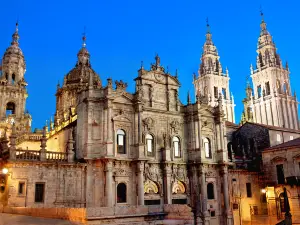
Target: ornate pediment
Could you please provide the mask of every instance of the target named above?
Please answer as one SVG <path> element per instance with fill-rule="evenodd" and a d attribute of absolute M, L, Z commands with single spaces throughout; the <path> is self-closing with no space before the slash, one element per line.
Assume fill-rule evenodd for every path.
<path fill-rule="evenodd" d="M 283 157 L 278 156 L 274 157 L 272 160 L 271 158 L 271 163 L 283 162 L 287 161 L 287 159 Z"/>
<path fill-rule="evenodd" d="M 300 160 L 300 153 L 294 156 L 293 157 L 294 160 Z"/>
<path fill-rule="evenodd" d="M 124 122 L 130 123 L 131 122 L 130 118 L 129 118 L 123 113 L 119 115 L 118 115 L 113 118 L 113 121 Z"/>

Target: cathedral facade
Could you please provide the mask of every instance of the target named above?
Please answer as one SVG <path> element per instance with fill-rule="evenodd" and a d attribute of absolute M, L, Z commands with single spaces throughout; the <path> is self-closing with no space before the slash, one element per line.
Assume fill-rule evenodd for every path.
<path fill-rule="evenodd" d="M 158 54 L 149 68 L 140 67 L 135 78 L 135 93 L 129 93 L 126 89 L 128 85 L 121 80 L 113 82 L 110 77 L 107 81 L 107 85 L 103 86 L 99 75 L 93 70 L 84 35 L 82 46 L 77 55 L 77 64 L 65 75 L 63 84 L 57 86 L 56 97 L 56 111 L 54 120 L 40 130 L 31 133 L 31 116 L 24 110 L 27 96 L 25 76 L 26 66 L 23 54 L 19 46 L 19 34 L 17 25 L 11 45 L 6 51 L 2 61 L 0 83 L 0 132 L 0 165 L 2 169 L 0 189 L 1 211 L 8 212 L 69 219 L 88 224 L 175 224 L 232 225 L 252 217 L 251 210 L 263 211 L 267 206 L 260 203 L 258 195 L 248 196 L 249 191 L 257 193 L 263 187 L 259 182 L 259 169 L 251 170 L 246 166 L 252 159 L 238 140 L 236 133 L 241 128 L 235 124 L 234 100 L 229 88 L 229 74 L 227 69 L 223 72 L 216 46 L 212 43 L 212 36 L 208 26 L 199 72 L 194 77 L 196 103 L 181 104 L 178 96 L 180 84 L 177 74 L 172 75 L 162 66 Z M 284 116 L 274 117 L 276 113 L 290 113 L 295 119 L 288 122 L 288 128 L 298 129 L 297 108 L 296 100 L 286 91 L 280 95 L 270 94 L 275 81 L 269 84 L 270 98 L 255 98 L 250 89 L 249 99 L 245 103 L 244 121 L 269 124 L 282 127 Z M 264 22 L 262 20 L 259 55 L 264 55 L 267 50 L 271 53 L 269 65 L 271 69 L 264 71 L 260 66 L 252 75 L 255 89 L 264 82 L 262 77 L 258 79 L 258 74 L 276 73 L 282 84 L 287 83 L 289 89 L 288 69 L 282 67 L 274 49 Z M 269 112 L 273 107 L 273 102 L 281 106 Z M 236 210 L 241 208 L 248 209 L 244 214 Z M 258 106 L 269 110 L 257 109 Z M 266 40 L 270 45 L 262 44 Z M 294 131 L 296 138 L 299 133 Z M 293 104 L 291 109 L 287 104 Z"/>

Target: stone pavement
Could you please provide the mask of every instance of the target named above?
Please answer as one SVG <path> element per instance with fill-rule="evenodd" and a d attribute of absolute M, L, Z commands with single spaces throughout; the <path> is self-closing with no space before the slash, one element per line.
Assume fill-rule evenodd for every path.
<path fill-rule="evenodd" d="M 73 222 L 65 220 L 56 219 L 52 219 L 35 217 L 21 215 L 13 214 L 0 213 L 0 225 L 42 225 L 40 224 L 47 225 L 82 225 L 79 223 Z"/>

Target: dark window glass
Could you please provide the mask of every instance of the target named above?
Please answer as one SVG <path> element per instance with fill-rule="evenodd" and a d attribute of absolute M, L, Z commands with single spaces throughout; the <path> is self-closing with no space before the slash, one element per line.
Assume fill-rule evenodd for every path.
<path fill-rule="evenodd" d="M 35 186 L 35 202 L 44 202 L 44 188 L 45 184 L 43 183 L 36 183 Z"/>
<path fill-rule="evenodd" d="M 211 216 L 211 217 L 215 217 L 215 211 L 214 210 L 210 212 Z"/>
<path fill-rule="evenodd" d="M 208 183 L 207 186 L 207 198 L 210 199 L 214 199 L 214 187 L 213 183 Z"/>
<path fill-rule="evenodd" d="M 158 200 L 146 200 L 144 201 L 145 205 L 160 205 L 160 199 L 156 199 Z"/>
<path fill-rule="evenodd" d="M 283 184 L 285 183 L 285 179 L 284 174 L 283 164 L 278 164 L 280 165 L 276 165 L 277 174 L 277 178 L 278 184 Z"/>
<path fill-rule="evenodd" d="M 120 183 L 119 185 L 118 183 L 117 190 L 117 203 L 126 203 L 127 199 L 127 188 L 125 184 L 124 183 Z"/>
<path fill-rule="evenodd" d="M 252 194 L 251 183 L 246 183 L 246 185 L 247 197 L 250 198 L 252 197 Z"/>
<path fill-rule="evenodd" d="M 172 204 L 187 204 L 187 199 L 172 199 Z"/>
<path fill-rule="evenodd" d="M 233 203 L 233 210 L 238 210 L 239 208 L 239 204 Z"/>
<path fill-rule="evenodd" d="M 224 99 L 227 99 L 226 93 L 226 89 L 224 88 L 222 88 L 222 92 Z"/>
<path fill-rule="evenodd" d="M 270 95 L 270 86 L 269 81 L 265 83 L 266 93 L 266 95 Z"/>
<path fill-rule="evenodd" d="M 19 194 L 24 194 L 24 190 L 25 184 L 24 182 L 19 182 L 18 191 Z"/>
<path fill-rule="evenodd" d="M 259 97 L 260 99 L 262 92 L 261 85 L 257 86 L 258 99 Z"/>
<path fill-rule="evenodd" d="M 214 97 L 217 98 L 218 98 L 218 87 L 214 87 Z"/>

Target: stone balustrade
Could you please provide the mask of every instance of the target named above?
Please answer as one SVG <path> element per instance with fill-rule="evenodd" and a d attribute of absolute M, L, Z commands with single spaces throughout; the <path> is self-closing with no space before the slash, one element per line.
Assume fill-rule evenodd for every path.
<path fill-rule="evenodd" d="M 46 160 L 49 161 L 68 161 L 68 154 L 64 152 L 51 152 L 47 151 L 46 154 Z"/>
<path fill-rule="evenodd" d="M 46 155 L 45 159 L 44 160 L 41 156 L 41 151 L 29 150 L 17 150 L 13 151 L 10 151 L 10 159 L 24 161 L 43 161 L 68 162 L 72 162 L 73 160 L 68 159 L 68 153 L 64 152 L 58 152 L 46 151 L 45 155 Z"/>
<path fill-rule="evenodd" d="M 15 157 L 16 155 L 15 159 L 18 160 L 39 161 L 40 159 L 40 151 L 26 150 L 16 150 L 15 153 Z"/>

